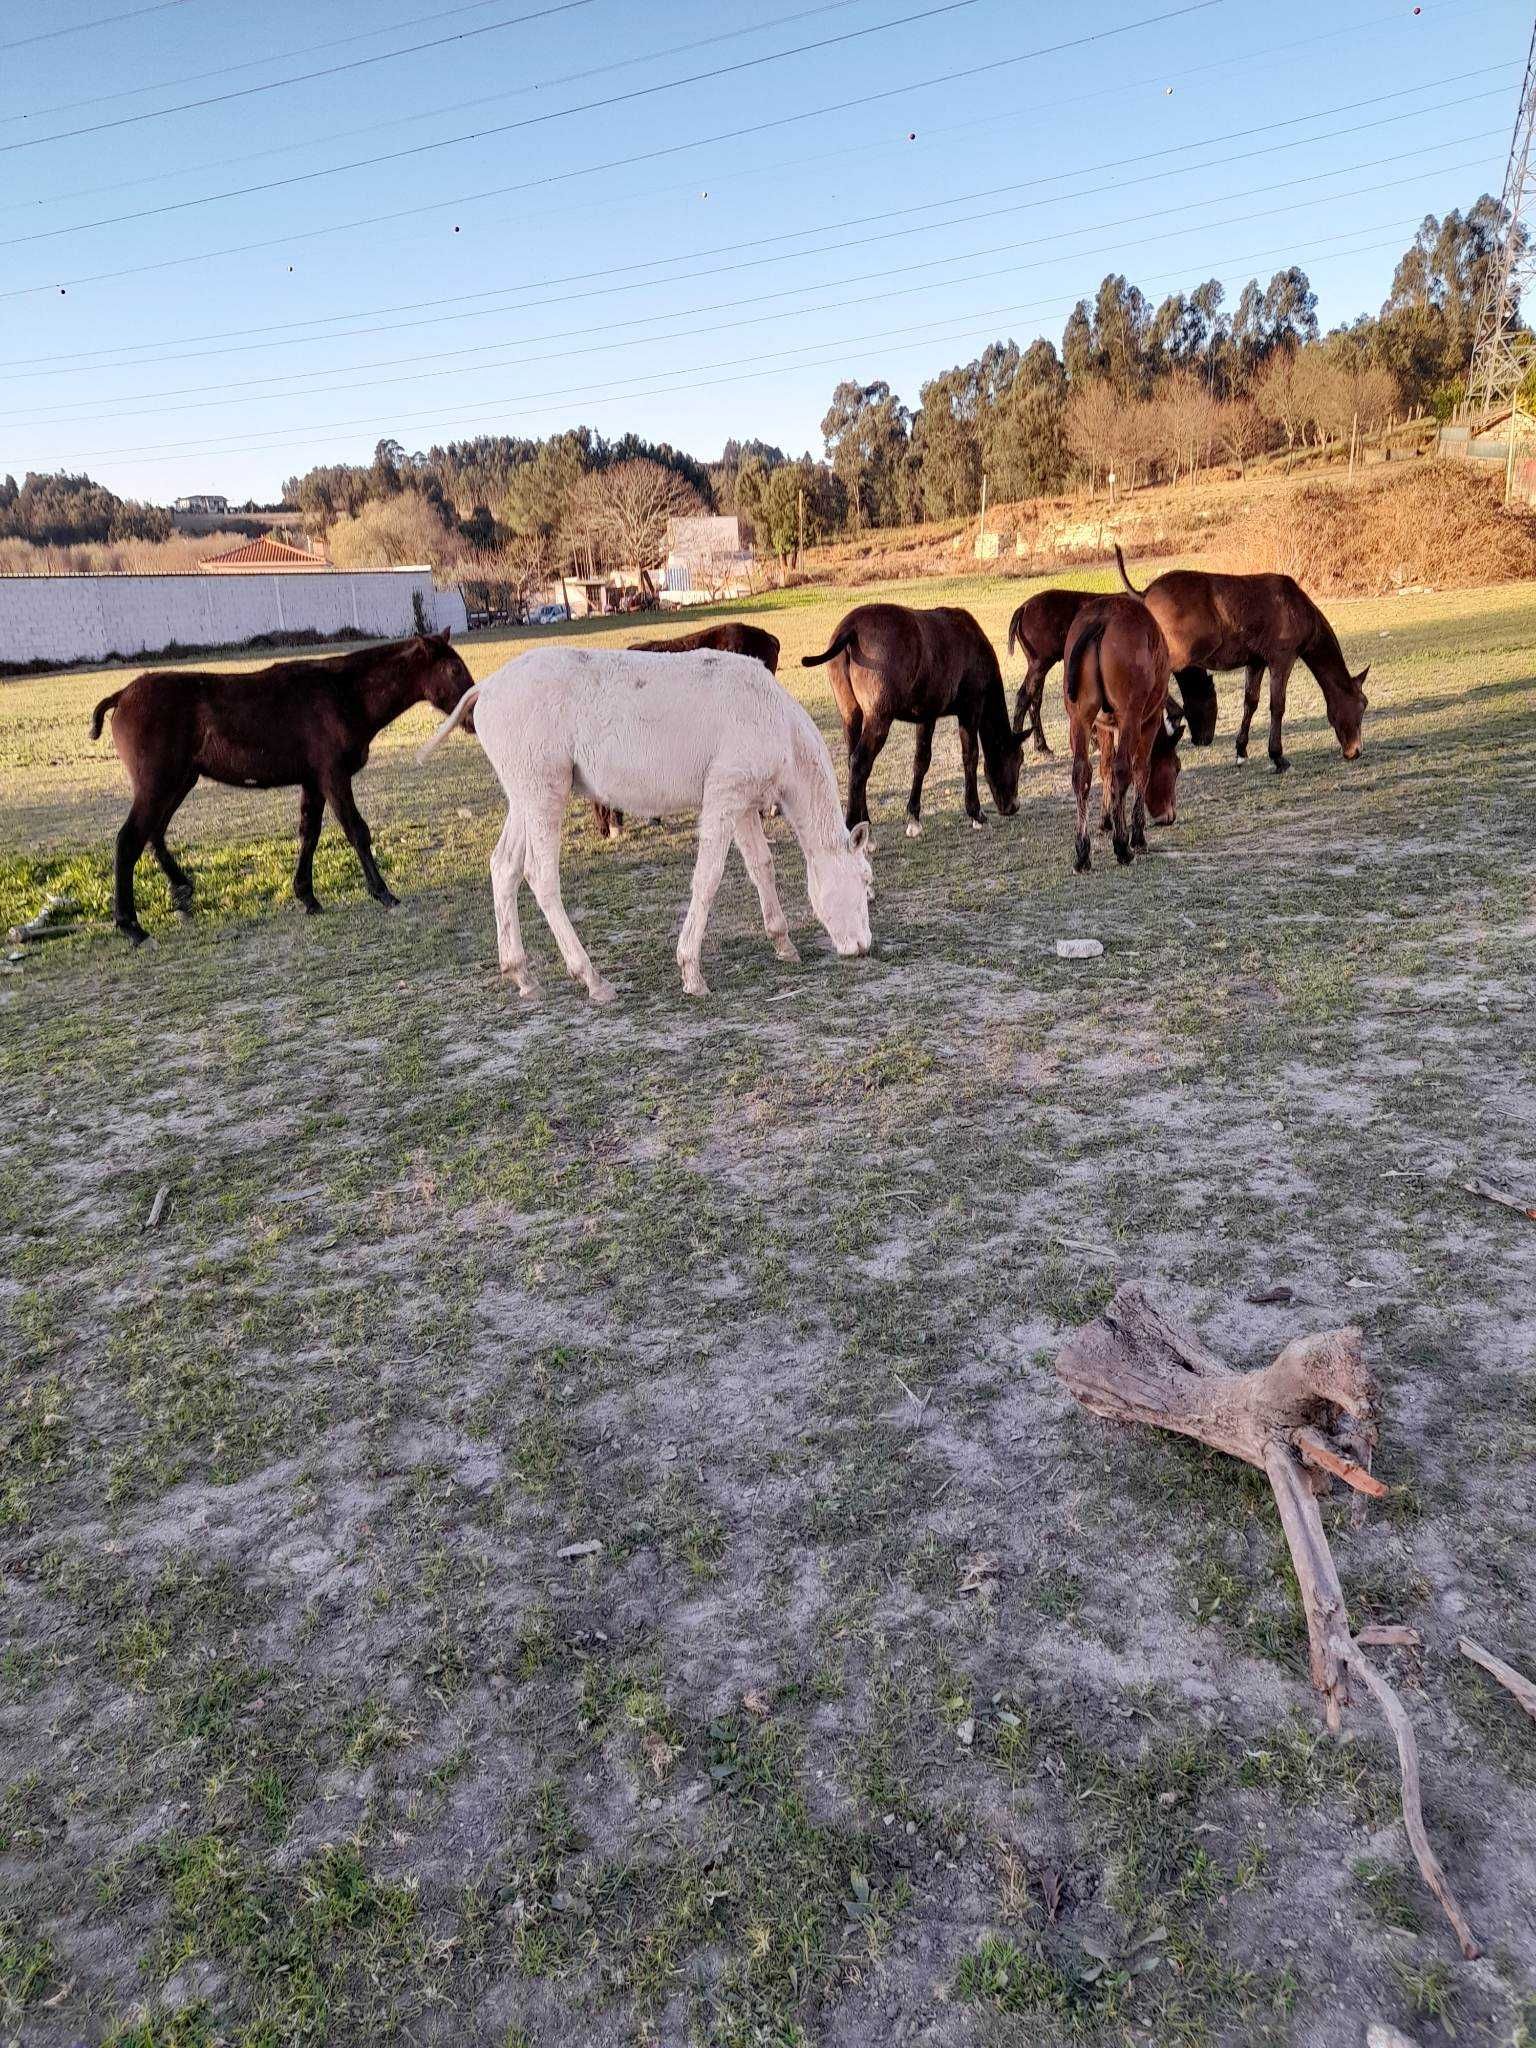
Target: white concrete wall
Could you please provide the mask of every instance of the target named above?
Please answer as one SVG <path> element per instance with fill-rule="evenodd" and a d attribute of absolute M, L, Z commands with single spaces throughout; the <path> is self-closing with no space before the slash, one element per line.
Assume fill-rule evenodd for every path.
<path fill-rule="evenodd" d="M 392 570 L 253 574 L 0 576 L 0 663 L 99 661 L 112 653 L 129 658 L 161 652 L 172 646 L 205 647 L 237 646 L 259 635 L 312 631 L 328 637 L 351 629 L 378 638 L 403 638 L 416 630 L 412 594 L 419 591 L 430 627 L 467 630 L 466 608 L 459 590 L 435 591 L 427 568 Z"/>

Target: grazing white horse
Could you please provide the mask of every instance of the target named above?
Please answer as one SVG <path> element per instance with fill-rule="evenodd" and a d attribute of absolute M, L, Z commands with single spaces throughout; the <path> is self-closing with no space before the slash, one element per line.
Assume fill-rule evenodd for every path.
<path fill-rule="evenodd" d="M 564 812 L 572 795 L 640 816 L 700 815 L 691 903 L 676 948 L 686 994 L 707 995 L 700 959 L 705 928 L 733 837 L 759 896 L 765 927 L 780 959 L 796 961 L 760 813 L 779 804 L 805 854 L 809 903 L 841 956 L 866 954 L 870 947 L 868 827 L 844 825 L 831 757 L 810 715 L 753 658 L 713 651 L 676 655 L 550 646 L 519 657 L 467 692 L 418 756 L 423 760 L 473 708 L 474 729 L 508 797 L 508 818 L 490 863 L 501 967 L 525 997 L 537 994 L 520 931 L 517 896 L 525 874 L 572 977 L 600 1004 L 614 1000 L 615 991 L 594 967 L 562 906 L 558 857 Z"/>

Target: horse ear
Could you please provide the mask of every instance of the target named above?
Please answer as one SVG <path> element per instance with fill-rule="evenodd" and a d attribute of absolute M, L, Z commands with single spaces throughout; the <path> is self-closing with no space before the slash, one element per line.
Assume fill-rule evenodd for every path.
<path fill-rule="evenodd" d="M 441 644 L 446 645 L 449 643 L 451 636 L 451 627 L 445 627 L 436 637 Z"/>
<path fill-rule="evenodd" d="M 849 843 L 852 851 L 863 851 L 867 844 L 870 836 L 870 827 L 867 820 L 862 820 L 851 829 Z"/>

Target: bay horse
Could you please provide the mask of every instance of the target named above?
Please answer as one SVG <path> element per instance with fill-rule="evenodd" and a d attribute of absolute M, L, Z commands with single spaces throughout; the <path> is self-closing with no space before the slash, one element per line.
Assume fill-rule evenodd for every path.
<path fill-rule="evenodd" d="M 1063 689 L 1070 730 L 1077 817 L 1075 865 L 1078 872 L 1087 872 L 1092 861 L 1087 819 L 1095 746 L 1099 752 L 1105 788 L 1105 819 L 1112 830 L 1116 859 L 1126 865 L 1146 844 L 1145 821 L 1148 810 L 1157 825 L 1176 822 L 1175 792 L 1180 765 L 1177 748 L 1182 722 L 1168 714 L 1170 660 L 1167 644 L 1150 610 L 1129 597 L 1113 594 L 1092 599 L 1078 611 L 1065 648 Z M 1133 819 L 1127 834 L 1124 800 L 1131 789 L 1135 794 Z"/>
<path fill-rule="evenodd" d="M 1202 677 L 1211 695 L 1211 728 L 1214 733 L 1214 692 L 1209 671 L 1246 669 L 1244 712 L 1235 743 L 1238 759 L 1245 759 L 1264 672 L 1268 669 L 1270 724 L 1268 752 L 1277 774 L 1290 766 L 1282 745 L 1288 678 L 1298 658 L 1311 671 L 1323 692 L 1327 714 L 1346 761 L 1358 758 L 1367 699 L 1363 687 L 1369 667 L 1351 675 L 1332 625 L 1291 576 L 1276 574 L 1235 575 L 1172 570 L 1140 590 L 1131 583 L 1119 545 L 1114 552 L 1125 589 L 1148 605 L 1163 632 L 1187 706 L 1191 701 L 1186 674 Z"/>
<path fill-rule="evenodd" d="M 1081 607 L 1092 599 L 1092 593 L 1061 589 L 1045 589 L 1015 609 L 1008 626 L 1007 647 L 1010 656 L 1022 647 L 1029 663 L 1017 693 L 1012 723 L 1013 734 L 1022 739 L 1026 712 L 1032 729 L 1035 752 L 1045 755 L 1052 753 L 1045 736 L 1041 714 L 1044 685 L 1050 670 L 1064 655 L 1067 637 Z"/>
<path fill-rule="evenodd" d="M 760 661 L 770 674 L 776 676 L 780 649 L 779 639 L 770 632 L 739 621 L 723 621 L 683 635 L 655 638 L 629 644 L 628 651 L 675 654 L 704 650 L 736 653 Z M 616 839 L 624 821 L 624 814 L 594 801 L 593 818 L 600 836 Z"/>
<path fill-rule="evenodd" d="M 1017 695 L 1013 720 L 1014 734 L 1022 736 L 1026 711 L 1033 729 L 1036 752 L 1049 755 L 1041 718 L 1044 684 L 1052 666 L 1064 656 L 1067 638 L 1081 608 L 1095 599 L 1096 593 L 1051 588 L 1037 594 L 1016 609 L 1009 624 L 1008 651 L 1021 647 L 1028 656 L 1028 666 Z M 1217 709 L 1213 683 L 1207 672 L 1189 668 L 1176 677 L 1180 687 L 1180 701 L 1169 700 L 1193 746 L 1208 746 L 1214 737 Z"/>
<path fill-rule="evenodd" d="M 826 650 L 802 658 L 802 667 L 830 664 L 830 681 L 844 727 L 849 763 L 847 824 L 869 823 L 866 782 L 894 721 L 913 723 L 918 727 L 906 829 L 909 838 L 921 834 L 921 795 L 938 717 L 953 715 L 959 724 L 965 783 L 965 810 L 977 830 L 983 823 L 977 784 L 978 738 L 989 785 L 1000 815 L 1015 815 L 1022 746 L 1011 730 L 997 654 L 975 618 L 962 608 L 942 607 L 920 610 L 885 602 L 857 606 L 840 621 Z"/>
<path fill-rule="evenodd" d="M 371 835 L 351 791 L 377 732 L 424 699 L 445 713 L 460 701 L 473 679 L 444 632 L 324 658 L 282 660 L 250 675 L 223 675 L 202 671 L 149 671 L 95 705 L 89 735 L 99 739 L 107 713 L 112 713 L 112 741 L 133 785 L 132 805 L 115 843 L 114 923 L 137 946 L 146 936 L 135 911 L 134 868 L 148 843 L 171 886 L 173 906 L 184 917 L 192 912 L 193 882 L 165 845 L 168 823 L 200 778 L 243 788 L 300 787 L 300 849 L 293 880 L 293 894 L 311 916 L 322 909 L 313 892 L 312 867 L 326 803 L 357 853 L 370 895 L 388 907 L 396 903 L 373 857 Z"/>

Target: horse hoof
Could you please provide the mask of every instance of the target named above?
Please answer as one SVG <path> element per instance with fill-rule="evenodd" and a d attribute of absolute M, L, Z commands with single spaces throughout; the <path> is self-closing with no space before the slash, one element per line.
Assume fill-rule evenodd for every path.
<path fill-rule="evenodd" d="M 985 820 L 980 817 L 974 817 L 970 820 L 973 831 L 981 831 L 985 829 Z"/>
<path fill-rule="evenodd" d="M 799 964 L 801 956 L 792 939 L 786 935 L 774 940 L 774 950 L 780 960 L 790 964 Z"/>
<path fill-rule="evenodd" d="M 600 977 L 595 976 L 588 984 L 589 999 L 595 1004 L 608 1005 L 616 1001 L 617 995 L 616 989 Z"/>
<path fill-rule="evenodd" d="M 376 899 L 381 907 L 392 909 L 399 906 L 401 900 L 387 889 L 377 895 Z"/>
<path fill-rule="evenodd" d="M 1129 843 L 1117 841 L 1114 849 L 1117 862 L 1122 866 L 1131 865 L 1133 860 L 1133 856 Z"/>
<path fill-rule="evenodd" d="M 1282 755 L 1278 756 L 1271 756 L 1274 769 L 1277 774 L 1288 772 L 1291 765 L 1288 759 Z"/>
<path fill-rule="evenodd" d="M 311 917 L 323 914 L 324 906 L 314 897 L 300 899 L 302 907 L 306 915 Z"/>
<path fill-rule="evenodd" d="M 919 838 L 922 834 L 923 829 L 920 819 L 909 818 L 905 827 L 905 835 L 910 839 Z"/>
<path fill-rule="evenodd" d="M 1246 761 L 1248 755 L 1248 751 L 1246 743 L 1240 741 L 1235 743 L 1235 754 L 1237 759 L 1241 761 Z"/>
<path fill-rule="evenodd" d="M 117 927 L 128 940 L 132 946 L 137 947 L 145 943 L 148 936 L 140 924 L 136 922 L 131 924 L 121 924 Z"/>

